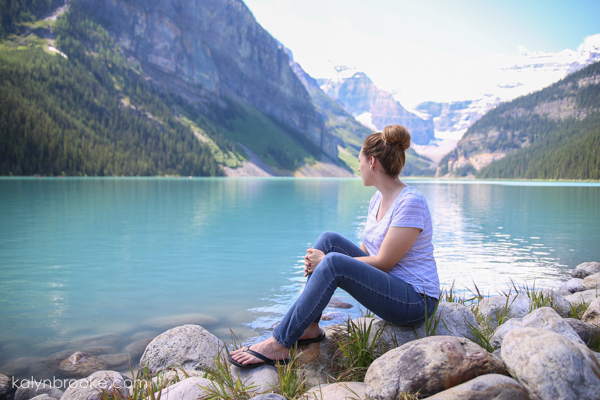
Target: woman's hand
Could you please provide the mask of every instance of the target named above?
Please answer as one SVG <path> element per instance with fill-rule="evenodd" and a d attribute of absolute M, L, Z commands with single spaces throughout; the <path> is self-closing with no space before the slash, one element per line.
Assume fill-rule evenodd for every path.
<path fill-rule="evenodd" d="M 304 268 L 305 276 L 312 273 L 323 258 L 324 258 L 325 254 L 320 250 L 311 247 L 306 250 L 305 260 L 304 258 L 305 267 Z"/>

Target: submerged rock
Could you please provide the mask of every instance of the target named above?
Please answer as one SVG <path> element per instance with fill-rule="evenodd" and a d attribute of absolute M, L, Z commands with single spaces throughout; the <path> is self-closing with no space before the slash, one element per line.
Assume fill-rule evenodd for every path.
<path fill-rule="evenodd" d="M 146 348 L 140 361 L 140 368 L 148 364 L 149 373 L 155 374 L 159 371 L 171 366 L 178 366 L 185 369 L 215 369 L 215 358 L 219 356 L 219 352 L 224 348 L 224 344 L 213 335 L 202 327 L 197 325 L 185 325 L 179 327 L 173 328 L 156 337 Z"/>
<path fill-rule="evenodd" d="M 353 307 L 353 305 L 348 303 L 344 302 L 337 298 L 332 298 L 328 304 L 328 307 L 335 308 L 348 309 Z"/>
<path fill-rule="evenodd" d="M 585 262 L 580 264 L 571 272 L 571 276 L 575 278 L 580 278 L 582 279 L 588 276 L 593 274 L 600 273 L 600 263 L 596 262 Z"/>
<path fill-rule="evenodd" d="M 446 390 L 428 398 L 432 400 L 530 400 L 529 395 L 526 389 L 515 380 L 504 375 L 494 374 L 487 374 Z"/>
<path fill-rule="evenodd" d="M 467 339 L 449 336 L 434 336 L 410 342 L 383 355 L 372 363 L 367 372 L 365 379 L 365 392 L 368 398 L 375 400 L 397 400 L 401 393 L 417 394 L 427 397 L 470 380 L 478 376 L 492 373 L 507 374 L 504 364 L 499 358 L 487 352 L 483 348 Z"/>
<path fill-rule="evenodd" d="M 58 372 L 63 376 L 71 378 L 83 378 L 87 377 L 95 372 L 105 370 L 107 369 L 107 365 L 101 358 L 88 354 L 89 353 L 76 352 L 59 364 Z"/>
<path fill-rule="evenodd" d="M 27 376 L 30 368 L 44 359 L 40 357 L 21 357 L 23 358 L 14 359 L 1 366 L 0 367 L 0 373 L 8 376 L 17 377 L 23 377 Z"/>
<path fill-rule="evenodd" d="M 529 392 L 531 398 L 545 400 L 566 399 L 597 400 L 600 392 L 600 365 L 592 352 L 585 346 L 568 339 L 562 335 L 545 329 L 529 328 L 519 328 L 511 331 L 505 336 L 501 352 L 502 358 L 510 371 Z"/>
<path fill-rule="evenodd" d="M 149 343 L 151 343 L 154 338 L 147 338 L 138 340 L 126 346 L 122 349 L 121 353 L 126 353 L 130 355 L 132 359 L 137 359 L 142 355 L 146 348 Z"/>

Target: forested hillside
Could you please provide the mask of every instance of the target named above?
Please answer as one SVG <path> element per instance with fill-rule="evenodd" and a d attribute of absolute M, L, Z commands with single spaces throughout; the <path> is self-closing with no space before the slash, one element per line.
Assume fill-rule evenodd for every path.
<path fill-rule="evenodd" d="M 500 105 L 489 112 L 469 129 L 459 143 L 457 148 L 441 161 L 437 174 L 441 176 L 448 175 L 461 176 L 474 175 L 479 178 L 528 179 L 600 179 L 600 63 L 595 63 L 540 91 Z"/>

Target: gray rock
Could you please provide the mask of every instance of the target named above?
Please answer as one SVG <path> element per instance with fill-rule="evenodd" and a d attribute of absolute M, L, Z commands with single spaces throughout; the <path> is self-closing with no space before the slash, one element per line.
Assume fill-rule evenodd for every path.
<path fill-rule="evenodd" d="M 600 291 L 600 273 L 596 273 L 591 275 L 590 275 L 583 279 L 582 286 L 583 286 L 585 290 L 596 289 Z"/>
<path fill-rule="evenodd" d="M 478 376 L 493 373 L 507 374 L 504 363 L 499 359 L 468 339 L 449 336 L 433 336 L 410 342 L 398 348 L 391 350 L 374 361 L 368 369 L 365 379 L 365 392 L 367 397 L 374 400 L 398 399 L 401 393 L 418 394 L 423 397 L 427 397 L 470 380 Z"/>
<path fill-rule="evenodd" d="M 570 317 L 572 314 L 571 307 L 571 303 L 562 295 L 556 291 L 551 289 L 543 289 L 539 292 L 545 299 L 549 299 L 547 306 L 553 308 L 561 317 L 566 318 Z"/>
<path fill-rule="evenodd" d="M 126 377 L 114 371 L 98 371 L 86 378 L 71 382 L 62 396 L 59 400 L 101 400 L 101 396 L 103 391 L 110 393 L 114 392 L 119 393 L 124 396 L 128 394 L 127 383 L 131 381 Z"/>
<path fill-rule="evenodd" d="M 353 305 L 348 303 L 344 302 L 337 298 L 332 298 L 328 304 L 328 307 L 335 308 L 337 308 L 348 309 L 353 307 Z"/>
<path fill-rule="evenodd" d="M 277 368 L 273 366 L 264 366 L 252 369 L 241 369 L 231 364 L 230 369 L 231 373 L 234 379 L 239 379 L 246 387 L 250 387 L 249 393 L 256 394 L 274 391 L 277 387 L 279 383 L 279 378 Z"/>
<path fill-rule="evenodd" d="M 1 366 L 0 367 L 0 373 L 8 376 L 17 377 L 23 377 L 28 375 L 28 372 L 31 367 L 44 359 L 40 357 L 24 357 L 22 358 L 14 359 Z"/>
<path fill-rule="evenodd" d="M 581 320 L 597 327 L 600 327 L 600 297 L 592 301 L 588 307 Z"/>
<path fill-rule="evenodd" d="M 552 331 L 562 335 L 571 340 L 582 345 L 586 345 L 579 336 L 567 322 L 553 309 L 549 307 L 544 307 L 535 310 L 523 318 L 518 318 L 512 319 L 497 328 L 494 332 L 491 341 L 493 348 L 500 348 L 505 337 L 512 330 L 526 327 L 543 329 Z"/>
<path fill-rule="evenodd" d="M 504 375 L 494 374 L 489 374 L 480 376 L 467 382 L 446 390 L 428 398 L 432 400 L 529 400 L 529 396 L 527 390 L 515 380 Z"/>
<path fill-rule="evenodd" d="M 581 320 L 570 318 L 566 318 L 564 319 L 578 335 L 584 343 L 589 345 L 596 337 L 600 337 L 600 328 L 597 327 Z"/>
<path fill-rule="evenodd" d="M 154 338 L 146 338 L 144 339 L 138 340 L 128 345 L 122 349 L 121 353 L 128 353 L 132 359 L 136 359 L 142 355 L 145 350 L 147 346 Z"/>
<path fill-rule="evenodd" d="M 600 263 L 596 262 L 585 262 L 580 264 L 571 272 L 571 276 L 575 278 L 584 278 L 588 276 L 593 274 L 600 273 Z"/>
<path fill-rule="evenodd" d="M 583 279 L 579 278 L 572 278 L 559 287 L 561 288 L 560 289 L 566 290 L 572 294 L 573 293 L 580 292 L 585 290 L 582 284 L 583 283 Z"/>
<path fill-rule="evenodd" d="M 183 315 L 178 315 L 154 318 L 143 321 L 142 324 L 153 328 L 162 329 L 167 329 L 180 326 L 189 325 L 210 326 L 215 324 L 219 321 L 216 318 L 202 314 L 181 314 Z"/>
<path fill-rule="evenodd" d="M 298 368 L 305 380 L 305 387 L 309 388 L 323 384 L 329 383 L 332 375 L 331 367 L 333 363 L 334 354 L 339 348 L 336 341 L 336 336 L 339 329 L 342 329 L 342 325 L 335 325 L 322 328 L 326 335 L 326 337 L 322 342 L 310 345 L 318 347 L 319 352 L 318 356 L 309 362 L 305 363 Z M 313 351 L 313 348 L 308 351 Z"/>
<path fill-rule="evenodd" d="M 204 373 L 203 371 L 189 370 L 175 369 L 177 370 L 169 370 L 158 373 L 156 377 L 152 378 L 153 383 L 157 385 L 169 386 L 184 380 L 191 377 L 203 377 Z"/>
<path fill-rule="evenodd" d="M 165 399 L 190 400 L 196 400 L 206 396 L 207 392 L 204 388 L 211 388 L 212 382 L 206 378 L 196 377 L 191 377 L 175 384 L 164 389 L 159 393 L 155 393 L 155 398 Z"/>
<path fill-rule="evenodd" d="M 130 364 L 136 364 L 132 356 L 131 360 L 129 354 L 123 353 L 116 354 L 112 354 L 102 355 L 97 358 L 101 359 L 107 367 L 107 369 L 114 370 L 129 369 Z"/>
<path fill-rule="evenodd" d="M 529 313 L 530 299 L 524 294 L 506 296 L 501 295 L 484 298 L 478 305 L 478 310 L 479 314 L 485 316 L 491 329 L 498 327 L 498 318 L 502 318 L 504 316 L 507 318 L 521 318 Z"/>
<path fill-rule="evenodd" d="M 568 301 L 573 305 L 578 305 L 583 303 L 588 304 L 595 300 L 598 295 L 600 295 L 600 290 L 593 289 L 589 290 L 586 290 L 582 292 L 578 292 L 564 298 Z"/>
<path fill-rule="evenodd" d="M 107 369 L 107 365 L 101 358 L 88 354 L 89 353 L 76 352 L 66 359 L 60 362 L 58 372 L 63 376 L 71 378 L 83 378 L 87 377 L 95 372 L 101 371 Z"/>
<path fill-rule="evenodd" d="M 16 391 L 14 399 L 17 400 L 29 400 L 37 396 L 42 394 L 46 394 L 50 397 L 54 399 L 58 400 L 62 397 L 63 393 L 62 391 L 55 388 L 42 382 L 36 381 L 22 381 L 20 387 Z"/>
<path fill-rule="evenodd" d="M 141 368 L 147 364 L 150 373 L 154 374 L 163 369 L 170 366 L 179 366 L 184 369 L 215 369 L 215 364 L 214 360 L 224 346 L 220 340 L 200 326 L 194 325 L 183 325 L 169 330 L 156 337 L 147 347 L 141 358 L 140 363 Z"/>
<path fill-rule="evenodd" d="M 600 365 L 592 352 L 585 346 L 568 339 L 562 335 L 545 329 L 527 328 L 513 329 L 506 335 L 501 350 L 502 357 L 507 367 L 520 383 L 528 390 L 531 398 L 544 400 L 564 399 L 597 400 L 600 392 Z"/>
<path fill-rule="evenodd" d="M 286 400 L 286 398 L 280 395 L 273 393 L 265 393 L 267 394 L 263 394 L 253 397 L 252 400 Z"/>
<path fill-rule="evenodd" d="M 71 350 L 65 350 L 50 355 L 44 358 L 37 363 L 31 366 L 29 370 L 29 374 L 39 380 L 44 379 L 51 379 L 55 376 L 61 376 L 59 369 L 60 362 L 69 357 L 77 351 Z"/>
<path fill-rule="evenodd" d="M 341 382 L 335 383 L 313 387 L 300 397 L 301 400 L 313 400 L 317 399 L 322 400 L 358 400 L 365 399 L 365 384 L 361 382 Z"/>
<path fill-rule="evenodd" d="M 479 325 L 474 314 L 466 307 L 458 303 L 446 303 L 444 302 L 439 304 L 435 317 L 435 321 L 440 320 L 435 335 L 446 336 L 464 337 L 473 341 L 477 340 L 471 328 L 480 329 Z"/>
<path fill-rule="evenodd" d="M 0 399 L 3 399 L 11 389 L 12 383 L 12 379 L 2 374 L 0 374 Z"/>

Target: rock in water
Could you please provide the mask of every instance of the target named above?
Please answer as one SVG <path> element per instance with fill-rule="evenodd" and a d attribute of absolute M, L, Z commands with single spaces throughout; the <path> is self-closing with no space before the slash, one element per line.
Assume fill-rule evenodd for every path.
<path fill-rule="evenodd" d="M 107 369 L 106 363 L 100 358 L 87 353 L 76 352 L 67 359 L 63 360 L 59 365 L 58 372 L 62 375 L 69 378 L 84 378 L 94 373 L 95 372 Z"/>
<path fill-rule="evenodd" d="M 571 272 L 571 276 L 575 278 L 580 278 L 582 279 L 588 276 L 593 274 L 600 273 L 600 263 L 596 262 L 585 262 L 580 264 Z"/>
<path fill-rule="evenodd" d="M 597 327 L 600 327 L 600 297 L 598 297 L 589 305 L 587 309 L 582 318 L 582 321 L 586 322 Z"/>
<path fill-rule="evenodd" d="M 507 376 L 495 374 L 489 374 L 481 376 L 462 384 L 446 390 L 428 398 L 432 400 L 529 400 L 529 396 L 527 390 L 515 380 Z"/>
<path fill-rule="evenodd" d="M 328 304 L 328 307 L 337 308 L 348 309 L 353 307 L 353 305 L 348 303 L 344 302 L 337 298 L 332 298 Z"/>
<path fill-rule="evenodd" d="M 533 328 L 521 328 L 513 330 L 506 334 L 502 347 L 501 355 L 508 369 L 528 391 L 532 399 L 551 400 L 561 399 L 598 400 L 600 391 L 600 365 L 592 352 L 585 346 L 568 339 L 564 336 L 548 330 Z"/>
<path fill-rule="evenodd" d="M 215 359 L 224 347 L 223 343 L 202 327 L 197 325 L 183 325 L 169 330 L 156 337 L 147 347 L 140 361 L 140 368 L 144 367 L 147 363 L 150 374 L 155 374 L 159 371 L 170 366 L 179 366 L 185 369 L 215 369 Z"/>
<path fill-rule="evenodd" d="M 88 377 L 69 384 L 68 388 L 63 395 L 62 400 L 102 400 L 102 395 L 103 391 L 110 393 L 115 392 L 124 397 L 129 395 L 127 387 L 127 383 L 131 383 L 129 379 L 114 371 L 98 371 Z"/>
<path fill-rule="evenodd" d="M 365 394 L 372 400 L 397 400 L 402 393 L 418 394 L 427 397 L 470 380 L 478 376 L 492 373 L 507 374 L 504 364 L 501 359 L 487 352 L 478 345 L 465 338 L 446 336 L 435 336 L 413 341 L 386 353 L 372 363 L 367 372 L 365 379 Z"/>

